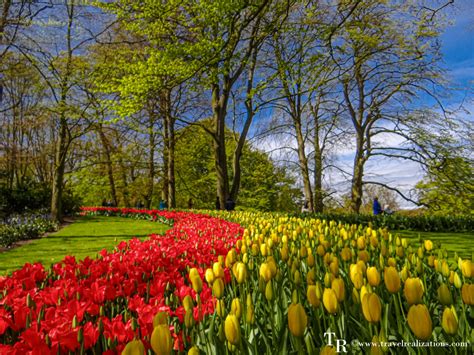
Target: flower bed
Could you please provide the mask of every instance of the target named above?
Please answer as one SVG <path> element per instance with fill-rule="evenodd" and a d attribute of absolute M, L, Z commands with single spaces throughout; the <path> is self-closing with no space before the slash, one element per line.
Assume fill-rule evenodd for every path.
<path fill-rule="evenodd" d="M 177 212 L 142 211 L 138 212 L 156 218 L 161 217 L 174 220 L 174 225 L 164 236 L 154 235 L 142 242 L 137 239 L 119 244 L 114 252 L 101 251 L 98 260 L 87 258 L 79 262 L 73 257 L 67 257 L 47 271 L 41 264 L 28 264 L 8 277 L 0 277 L 0 287 L 3 291 L 0 302 L 0 334 L 1 338 L 0 353 L 23 354 L 50 354 L 91 351 L 98 353 L 120 353 L 128 342 L 136 337 L 142 340 L 145 347 L 150 349 L 150 339 L 155 315 L 162 311 L 169 315 L 174 349 L 183 349 L 187 340 L 183 335 L 183 324 L 185 312 L 182 302 L 187 294 L 193 299 L 193 317 L 197 322 L 206 314 L 214 313 L 214 301 L 209 287 L 205 284 L 200 288 L 193 288 L 188 276 L 189 269 L 195 267 L 200 276 L 204 276 L 204 270 L 232 247 L 244 231 L 239 225 L 216 218 L 196 214 Z M 137 212 L 121 210 L 120 213 L 132 214 Z M 225 281 L 229 281 L 230 277 L 227 271 Z M 97 213 L 92 210 L 83 210 L 90 213 Z"/>
<path fill-rule="evenodd" d="M 58 224 L 54 221 L 44 214 L 39 215 L 35 214 L 24 214 L 22 215 L 14 215 L 9 217 L 4 223 L 0 223 L 0 246 L 4 247 L 8 247 L 17 242 L 24 240 L 34 239 L 39 237 L 48 232 L 57 230 Z"/>
<path fill-rule="evenodd" d="M 390 347 L 393 353 L 415 353 L 429 346 L 433 354 L 470 353 L 474 302 L 474 263 L 470 260 L 449 261 L 446 254 L 427 239 L 419 245 L 410 245 L 407 240 L 392 235 L 388 230 L 307 218 L 303 219 L 274 214 L 235 212 L 208 212 L 214 216 L 175 212 L 127 209 L 87 208 L 84 213 L 121 215 L 125 217 L 174 220 L 174 226 L 163 236 L 152 236 L 149 241 L 121 243 L 113 253 L 101 252 L 99 260 L 86 259 L 78 263 L 72 256 L 47 271 L 40 265 L 28 265 L 7 278 L 0 278 L 0 286 L 4 289 L 0 312 L 1 353 L 29 354 L 35 352 L 40 354 L 76 352 L 140 354 L 147 353 L 169 354 L 174 350 L 190 354 L 235 352 L 240 354 L 281 353 L 335 354 L 336 339 L 348 353 L 380 353 L 390 351 L 388 343 L 403 344 Z"/>

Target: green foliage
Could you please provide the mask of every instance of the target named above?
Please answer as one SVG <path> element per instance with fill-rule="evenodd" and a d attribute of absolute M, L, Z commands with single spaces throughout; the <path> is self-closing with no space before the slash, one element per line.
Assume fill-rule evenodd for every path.
<path fill-rule="evenodd" d="M 430 212 L 455 215 L 469 214 L 474 217 L 474 169 L 471 161 L 465 158 L 459 157 L 454 157 L 443 160 L 440 164 L 434 164 L 429 167 L 427 175 L 425 179 L 417 184 L 417 188 L 420 194 L 420 202 L 428 206 Z"/>
<path fill-rule="evenodd" d="M 23 213 L 26 211 L 33 211 L 43 209 L 49 209 L 51 201 L 51 190 L 49 186 L 32 181 L 22 186 L 11 189 L 4 187 L 0 187 L 0 216 L 7 216 L 16 213 Z M 69 215 L 77 211 L 83 203 L 81 199 L 78 195 L 72 195 L 70 191 L 64 191 L 62 199 L 62 205 L 63 213 Z"/>
<path fill-rule="evenodd" d="M 177 207 L 187 208 L 188 199 L 193 199 L 193 208 L 208 209 L 214 209 L 216 201 L 216 177 L 212 147 L 212 139 L 200 126 L 193 125 L 180 130 L 176 150 L 176 177 Z M 300 196 L 300 191 L 292 187 L 294 181 L 289 177 L 284 169 L 276 167 L 267 155 L 246 145 L 241 163 L 242 173 L 241 187 L 237 203 L 237 209 L 253 209 L 263 211 L 295 211 L 297 207 L 295 202 Z M 228 166 L 229 171 L 232 171 L 232 158 L 231 153 L 234 149 L 236 144 L 233 136 L 229 131 L 227 140 Z"/>

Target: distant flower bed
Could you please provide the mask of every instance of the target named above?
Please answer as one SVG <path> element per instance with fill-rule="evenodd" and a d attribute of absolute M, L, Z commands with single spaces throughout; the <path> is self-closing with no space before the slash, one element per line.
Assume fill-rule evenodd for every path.
<path fill-rule="evenodd" d="M 57 230 L 58 224 L 49 218 L 48 214 L 43 214 L 27 213 L 29 214 L 13 215 L 6 219 L 4 222 L 0 223 L 0 246 L 5 247 L 9 247 L 13 244 L 19 241 L 33 239 L 40 237 L 45 233 Z"/>
<path fill-rule="evenodd" d="M 201 280 L 207 267 L 217 260 L 219 255 L 225 255 L 242 235 L 243 229 L 237 224 L 208 216 L 179 212 L 155 211 L 134 211 L 121 209 L 83 208 L 84 213 L 105 213 L 127 215 L 139 213 L 153 219 L 164 218 L 175 221 L 173 227 L 163 235 L 151 235 L 149 239 L 143 242 L 137 239 L 120 243 L 114 252 L 101 251 L 98 260 L 87 258 L 79 262 L 71 255 L 48 270 L 41 264 L 28 264 L 8 277 L 0 278 L 0 287 L 3 291 L 0 313 L 0 353 L 25 354 L 32 352 L 39 354 L 53 354 L 83 351 L 108 354 L 120 353 L 128 343 L 139 337 L 147 349 L 151 348 L 150 337 L 155 325 L 165 319 L 169 324 L 175 350 L 183 349 L 186 338 L 183 333 L 185 318 L 193 317 L 193 322 L 199 322 L 205 315 L 214 313 L 215 301 L 210 287 L 195 280 Z M 230 276 L 227 270 L 224 275 L 224 282 L 230 282 Z M 190 303 L 192 308 L 191 315 L 186 312 Z M 186 309 L 183 305 L 185 299 L 189 300 Z M 192 277 L 187 276 L 192 269 Z"/>

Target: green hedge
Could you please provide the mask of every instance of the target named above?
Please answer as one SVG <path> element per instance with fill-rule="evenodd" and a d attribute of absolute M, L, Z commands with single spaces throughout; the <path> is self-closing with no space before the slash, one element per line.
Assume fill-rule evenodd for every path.
<path fill-rule="evenodd" d="M 339 221 L 343 223 L 368 225 L 370 223 L 374 228 L 385 227 L 391 230 L 409 230 L 429 232 L 474 232 L 474 216 L 432 216 L 428 215 L 412 216 L 406 216 L 394 214 L 392 215 L 381 215 L 377 216 L 369 215 L 345 214 L 326 213 L 321 214 L 300 214 L 297 216 L 309 216 L 317 218 Z"/>

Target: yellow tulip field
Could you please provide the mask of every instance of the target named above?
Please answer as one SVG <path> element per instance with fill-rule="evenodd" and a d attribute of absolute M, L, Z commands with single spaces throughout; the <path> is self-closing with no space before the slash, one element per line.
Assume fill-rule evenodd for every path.
<path fill-rule="evenodd" d="M 470 260 L 455 259 L 445 251 L 435 249 L 431 240 L 424 240 L 421 244 L 409 243 L 386 230 L 354 225 L 344 225 L 331 221 L 282 217 L 270 214 L 236 212 L 217 215 L 246 227 L 243 236 L 229 252 L 205 272 L 205 282 L 209 284 L 217 301 L 215 314 L 200 324 L 198 329 L 189 333 L 194 337 L 195 348 L 208 353 L 276 354 L 299 353 L 317 354 L 354 353 L 427 353 L 438 354 L 447 353 L 466 354 L 472 352 L 474 289 L 474 263 Z M 222 281 L 225 269 L 231 270 L 231 282 L 226 284 Z"/>

